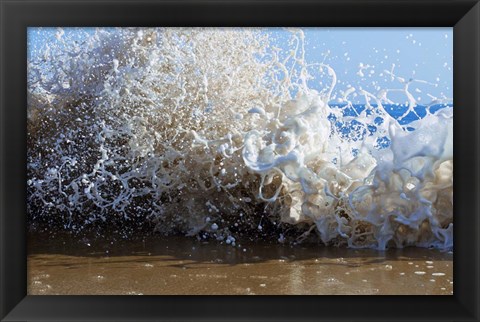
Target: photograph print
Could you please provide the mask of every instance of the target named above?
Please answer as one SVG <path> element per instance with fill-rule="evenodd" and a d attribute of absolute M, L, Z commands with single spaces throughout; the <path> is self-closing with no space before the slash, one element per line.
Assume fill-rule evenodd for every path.
<path fill-rule="evenodd" d="M 28 28 L 27 66 L 27 215 L 28 295 L 453 295 L 453 28 L 105 28 Z"/>

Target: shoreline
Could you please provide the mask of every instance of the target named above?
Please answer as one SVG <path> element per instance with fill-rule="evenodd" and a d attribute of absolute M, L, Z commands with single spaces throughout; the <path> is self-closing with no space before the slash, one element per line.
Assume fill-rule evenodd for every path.
<path fill-rule="evenodd" d="M 409 248 L 381 251 L 369 249 L 349 249 L 306 244 L 292 246 L 262 242 L 242 244 L 240 248 L 214 242 L 200 242 L 193 239 L 178 237 L 149 237 L 142 240 L 88 240 L 74 241 L 64 238 L 49 239 L 37 234 L 30 233 L 28 240 L 28 295 L 92 295 L 96 294 L 115 295 L 278 295 L 453 295 L 453 253 L 435 249 Z"/>

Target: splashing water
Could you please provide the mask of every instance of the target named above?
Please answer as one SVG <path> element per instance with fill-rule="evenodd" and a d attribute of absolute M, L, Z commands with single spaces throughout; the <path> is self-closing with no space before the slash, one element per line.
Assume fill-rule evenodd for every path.
<path fill-rule="evenodd" d="M 30 222 L 61 226 L 74 231 L 82 231 L 99 227 L 115 227 L 127 236 L 142 227 L 166 234 L 184 234 L 202 239 L 214 238 L 233 245 L 240 240 L 273 237 L 281 242 L 289 238 L 297 242 L 318 239 L 326 244 L 376 248 L 416 246 L 447 248 L 453 246 L 453 201 L 452 108 L 448 106 L 432 113 L 427 105 L 425 116 L 404 126 L 401 120 L 416 110 L 416 102 L 409 91 L 409 85 L 420 80 L 406 80 L 390 72 L 391 77 L 397 79 L 400 88 L 383 90 L 373 93 L 351 87 L 340 94 L 344 107 L 330 104 L 337 80 L 336 72 L 325 63 L 306 63 L 302 30 L 290 30 L 290 50 L 286 54 L 273 45 L 273 40 L 262 30 L 246 29 L 158 28 L 154 29 L 122 28 L 118 29 L 99 29 L 79 40 L 59 30 L 56 41 L 28 63 L 28 214 Z M 402 116 L 394 118 L 386 109 L 392 102 L 387 95 L 392 92 L 403 92 L 409 103 Z M 314 76 L 329 78 L 330 85 L 319 90 L 308 87 Z M 364 97 L 366 103 L 360 110 L 348 100 L 352 93 Z"/>

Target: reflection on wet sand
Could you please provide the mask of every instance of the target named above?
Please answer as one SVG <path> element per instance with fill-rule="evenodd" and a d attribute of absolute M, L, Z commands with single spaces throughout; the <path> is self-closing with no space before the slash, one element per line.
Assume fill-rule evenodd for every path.
<path fill-rule="evenodd" d="M 85 239 L 80 243 L 70 242 L 68 238 L 47 239 L 33 235 L 29 237 L 28 276 L 28 291 L 30 295 L 116 294 L 133 295 L 150 294 L 154 295 L 167 294 L 220 294 L 281 295 L 388 294 L 453 295 L 453 253 L 436 250 L 410 248 L 381 252 L 374 250 L 360 250 L 312 245 L 244 244 L 239 247 L 221 245 L 217 242 L 205 243 L 183 238 L 149 238 L 138 241 L 92 241 Z"/>

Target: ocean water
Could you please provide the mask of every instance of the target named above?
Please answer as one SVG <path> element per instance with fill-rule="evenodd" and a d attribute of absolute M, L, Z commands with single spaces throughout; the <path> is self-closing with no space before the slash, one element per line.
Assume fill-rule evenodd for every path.
<path fill-rule="evenodd" d="M 238 248 L 243 240 L 270 239 L 279 243 L 315 241 L 328 245 L 381 249 L 410 246 L 449 248 L 453 247 L 453 106 L 450 99 L 429 94 L 431 102 L 419 104 L 412 91 L 414 84 L 432 84 L 428 81 L 397 75 L 393 66 L 377 77 L 391 78 L 391 87 L 375 87 L 374 91 L 342 83 L 342 76 L 326 61 L 306 61 L 305 33 L 301 29 L 288 31 L 288 48 L 277 48 L 275 38 L 260 29 L 140 28 L 96 29 L 82 37 L 67 35 L 62 28 L 56 31 L 55 40 L 28 61 L 28 217 L 31 228 L 44 227 L 59 228 L 79 233 L 94 230 L 115 230 L 125 237 L 150 231 L 164 235 L 187 235 L 203 240 L 215 240 Z M 360 65 L 360 75 L 368 67 Z"/>

